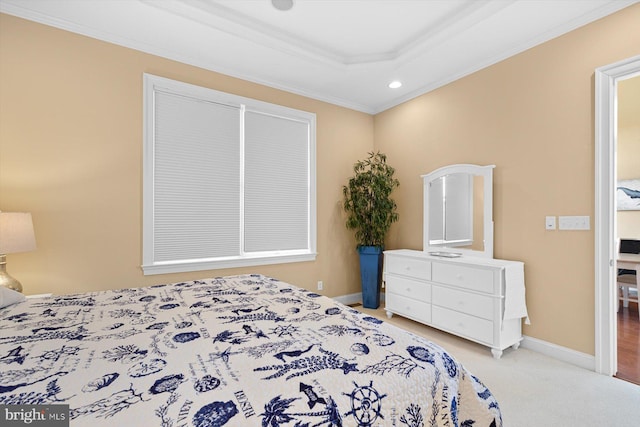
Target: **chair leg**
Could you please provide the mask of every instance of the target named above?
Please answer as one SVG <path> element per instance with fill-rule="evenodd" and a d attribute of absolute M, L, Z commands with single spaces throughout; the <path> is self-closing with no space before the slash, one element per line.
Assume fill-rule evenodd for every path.
<path fill-rule="evenodd" d="M 616 311 L 619 312 L 622 306 L 620 302 L 621 301 L 623 297 L 622 292 L 622 287 L 618 285 L 618 289 L 616 301 L 617 305 L 616 306 Z"/>
<path fill-rule="evenodd" d="M 623 298 L 623 306 L 624 308 L 628 308 L 629 306 L 629 288 L 626 286 L 622 286 Z"/>

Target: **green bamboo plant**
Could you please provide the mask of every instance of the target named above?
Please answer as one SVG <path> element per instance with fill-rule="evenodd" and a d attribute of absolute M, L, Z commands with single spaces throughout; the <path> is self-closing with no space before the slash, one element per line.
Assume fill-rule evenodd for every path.
<path fill-rule="evenodd" d="M 356 162 L 353 168 L 355 175 L 349 179 L 348 184 L 343 187 L 343 194 L 344 198 L 343 207 L 347 215 L 346 228 L 355 230 L 355 235 L 358 247 L 363 246 L 374 246 L 383 247 L 386 234 L 390 228 L 392 223 L 398 221 L 397 207 L 395 202 L 390 196 L 394 188 L 399 186 L 399 181 L 394 178 L 395 169 L 386 163 L 386 155 L 379 152 L 370 152 L 367 159 Z"/>

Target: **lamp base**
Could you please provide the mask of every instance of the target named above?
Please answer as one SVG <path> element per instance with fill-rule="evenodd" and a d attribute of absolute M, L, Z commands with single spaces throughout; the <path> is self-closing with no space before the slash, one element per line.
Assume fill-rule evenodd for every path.
<path fill-rule="evenodd" d="M 7 273 L 6 268 L 6 255 L 0 255 L 0 285 L 9 289 L 22 293 L 23 288 L 20 282 Z"/>

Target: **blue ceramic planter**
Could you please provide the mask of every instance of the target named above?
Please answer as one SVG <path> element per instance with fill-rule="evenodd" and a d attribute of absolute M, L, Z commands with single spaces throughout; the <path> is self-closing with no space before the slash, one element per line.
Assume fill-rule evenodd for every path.
<path fill-rule="evenodd" d="M 361 281 L 362 291 L 363 307 L 375 309 L 379 307 L 380 303 L 380 287 L 382 275 L 382 248 L 377 246 L 360 246 L 358 249 L 360 260 Z"/>

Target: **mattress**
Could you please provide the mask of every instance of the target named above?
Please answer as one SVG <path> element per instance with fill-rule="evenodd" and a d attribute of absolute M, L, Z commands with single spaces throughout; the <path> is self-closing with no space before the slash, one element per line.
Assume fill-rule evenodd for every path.
<path fill-rule="evenodd" d="M 0 310 L 0 405 L 69 405 L 70 426 L 308 426 L 502 426 L 499 404 L 486 386 L 439 346 L 430 341 L 320 295 L 263 275 L 242 275 L 136 288 L 31 299 Z"/>

